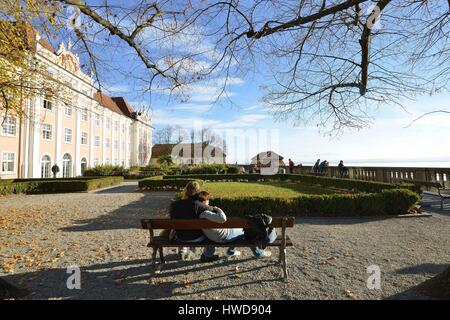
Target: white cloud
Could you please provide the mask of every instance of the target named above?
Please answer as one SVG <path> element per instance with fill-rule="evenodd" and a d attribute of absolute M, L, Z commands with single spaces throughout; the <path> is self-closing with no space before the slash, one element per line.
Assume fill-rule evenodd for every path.
<path fill-rule="evenodd" d="M 103 90 L 104 90 L 110 95 L 115 95 L 125 93 L 129 93 L 130 91 L 130 87 L 126 85 L 120 84 L 117 84 L 113 85 L 104 85 Z"/>
<path fill-rule="evenodd" d="M 204 113 L 212 110 L 213 108 L 213 106 L 209 104 L 198 104 L 190 103 L 187 103 L 183 104 L 179 104 L 173 107 L 174 110 L 177 111 L 187 111 L 197 113 Z"/>

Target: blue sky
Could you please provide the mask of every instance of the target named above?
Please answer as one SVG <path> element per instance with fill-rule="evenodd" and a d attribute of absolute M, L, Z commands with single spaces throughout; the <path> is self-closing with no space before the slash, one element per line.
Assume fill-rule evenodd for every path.
<path fill-rule="evenodd" d="M 371 107 L 369 113 L 373 120 L 369 127 L 358 130 L 349 130 L 329 136 L 326 128 L 317 128 L 313 122 L 298 127 L 289 121 L 277 122 L 268 108 L 261 101 L 263 94 L 262 86 L 271 82 L 274 78 L 268 78 L 267 67 L 262 64 L 255 70 L 235 74 L 229 81 L 226 94 L 213 104 L 222 86 L 225 76 L 219 72 L 213 75 L 210 81 L 197 83 L 190 87 L 188 99 L 184 102 L 167 94 L 153 90 L 151 94 L 142 92 L 143 82 L 135 78 L 145 75 L 145 70 L 135 53 L 117 39 L 111 37 L 107 44 L 107 50 L 103 50 L 98 53 L 104 62 L 101 67 L 102 86 L 110 95 L 126 97 L 136 109 L 150 109 L 153 115 L 153 124 L 157 129 L 169 125 L 179 125 L 187 129 L 205 127 L 224 135 L 234 129 L 238 134 L 256 132 L 261 136 L 267 132 L 273 136 L 272 144 L 264 143 L 264 138 L 256 144 L 250 142 L 242 149 L 229 150 L 229 161 L 248 162 L 255 152 L 271 149 L 296 162 L 311 163 L 317 158 L 335 161 L 342 159 L 348 162 L 359 160 L 402 160 L 445 161 L 450 167 L 450 114 L 436 114 L 427 116 L 408 128 L 404 128 L 423 113 L 435 110 L 450 110 L 450 93 L 444 92 L 430 96 L 420 96 L 417 100 L 403 101 L 404 108 L 392 105 L 383 105 L 376 109 Z M 148 49 L 158 53 L 162 57 L 167 51 L 176 56 L 178 54 L 203 52 L 199 63 L 207 63 L 208 55 L 215 55 L 214 49 L 211 44 L 201 36 L 201 30 L 194 29 L 189 33 L 173 39 L 164 38 L 163 42 L 154 41 L 159 35 L 152 32 L 144 33 L 141 40 L 148 45 Z M 232 141 L 227 141 L 231 149 L 233 145 Z M 201 68 L 196 65 L 188 67 Z"/>

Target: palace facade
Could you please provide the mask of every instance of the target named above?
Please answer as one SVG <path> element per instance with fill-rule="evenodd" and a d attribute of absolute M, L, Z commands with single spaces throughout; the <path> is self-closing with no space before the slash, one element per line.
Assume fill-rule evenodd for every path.
<path fill-rule="evenodd" d="M 24 109 L 26 116 L 21 119 L 11 114 L 5 115 L 5 110 L 0 108 L 0 119 L 4 121 L 0 129 L 0 179 L 23 178 L 47 178 L 52 176 L 51 168 L 56 163 L 60 169 L 58 177 L 68 177 L 81 176 L 86 168 L 102 164 L 121 165 L 125 167 L 146 165 L 151 157 L 152 126 L 150 117 L 145 113 L 136 112 L 130 104 L 122 97 L 109 97 L 98 90 L 94 85 L 93 76 L 82 72 L 78 57 L 71 52 L 71 45 L 60 44 L 57 51 L 36 32 L 33 33 L 36 58 L 47 66 L 47 71 L 61 82 L 70 96 L 69 101 L 44 95 L 25 101 Z"/>

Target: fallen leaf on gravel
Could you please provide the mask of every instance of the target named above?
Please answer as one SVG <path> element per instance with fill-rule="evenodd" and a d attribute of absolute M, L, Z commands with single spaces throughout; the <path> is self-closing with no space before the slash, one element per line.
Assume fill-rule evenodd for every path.
<path fill-rule="evenodd" d="M 353 257 L 353 253 L 347 252 L 346 251 L 343 255 L 346 257 Z"/>
<path fill-rule="evenodd" d="M 343 292 L 348 298 L 352 299 L 356 300 L 354 299 L 359 299 L 358 295 L 357 295 L 349 290 L 350 289 L 344 289 Z"/>
<path fill-rule="evenodd" d="M 336 256 L 333 256 L 329 257 L 325 260 L 332 261 L 330 260 L 335 260 L 338 258 Z"/>
<path fill-rule="evenodd" d="M 183 283 L 183 287 L 186 289 L 188 289 L 190 287 L 190 283 L 189 280 L 185 279 Z"/>
<path fill-rule="evenodd" d="M 167 281 L 163 279 L 152 279 L 148 280 L 148 283 L 151 284 L 157 284 L 157 285 L 161 284 L 165 284 Z"/>

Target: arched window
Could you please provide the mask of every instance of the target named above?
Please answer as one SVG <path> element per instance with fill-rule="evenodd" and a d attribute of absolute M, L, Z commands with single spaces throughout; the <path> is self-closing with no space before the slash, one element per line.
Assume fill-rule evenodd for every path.
<path fill-rule="evenodd" d="M 41 178 L 50 178 L 51 168 L 51 160 L 50 156 L 46 155 L 44 155 L 41 160 Z"/>
<path fill-rule="evenodd" d="M 82 158 L 81 161 L 81 174 L 83 175 L 85 171 L 87 168 L 87 160 L 86 158 Z"/>
<path fill-rule="evenodd" d="M 72 176 L 72 158 L 70 154 L 66 153 L 63 157 L 63 178 L 67 178 Z"/>

